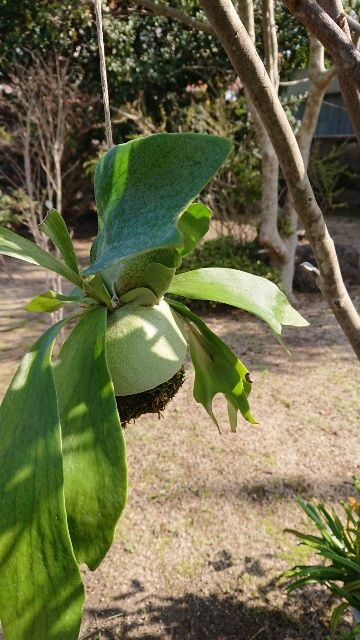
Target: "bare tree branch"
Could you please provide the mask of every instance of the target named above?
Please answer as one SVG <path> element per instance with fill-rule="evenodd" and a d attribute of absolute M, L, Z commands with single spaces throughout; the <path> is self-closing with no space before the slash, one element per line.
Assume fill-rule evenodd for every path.
<path fill-rule="evenodd" d="M 360 143 L 360 99 L 359 92 L 351 77 L 346 69 L 338 60 L 335 64 L 342 94 L 352 125 L 358 140 Z M 327 13 L 332 19 L 343 31 L 352 44 L 350 29 L 349 25 L 343 10 L 342 0 L 322 0 L 318 3 Z"/>
<path fill-rule="evenodd" d="M 210 24 L 204 21 L 197 20 L 170 6 L 156 3 L 151 0 L 127 0 L 127 2 L 143 7 L 149 11 L 154 15 L 166 17 L 179 21 L 189 28 L 206 33 L 210 35 L 215 34 Z"/>
<path fill-rule="evenodd" d="M 337 67 L 343 68 L 352 79 L 355 85 L 360 89 L 360 53 L 356 47 L 343 30 L 327 13 L 316 0 L 283 0 L 290 12 L 298 18 L 302 23 L 314 36 L 318 38 L 333 59 Z"/>
<path fill-rule="evenodd" d="M 360 35 L 360 26 L 359 22 L 352 17 L 348 15 L 346 15 L 346 18 L 351 32 L 353 32 L 359 35 Z"/>
<path fill-rule="evenodd" d="M 360 360 L 360 318 L 351 300 L 343 282 L 333 242 L 330 236 L 320 209 L 316 202 L 296 139 L 280 103 L 279 99 L 253 44 L 230 0 L 201 0 L 210 23 L 221 41 L 236 71 L 246 86 L 256 109 L 264 124 L 277 154 L 296 210 L 302 221 L 315 254 L 321 276 L 320 284 L 323 294 L 356 354 Z"/>
<path fill-rule="evenodd" d="M 344 12 L 341 0 L 322 0 L 318 3 L 313 0 L 284 0 L 291 12 L 298 17 L 308 30 L 320 40 L 334 60 L 342 93 L 352 125 L 359 142 L 360 140 L 360 98 L 358 89 L 360 88 L 360 54 L 351 39 L 350 30 L 347 18 Z"/>

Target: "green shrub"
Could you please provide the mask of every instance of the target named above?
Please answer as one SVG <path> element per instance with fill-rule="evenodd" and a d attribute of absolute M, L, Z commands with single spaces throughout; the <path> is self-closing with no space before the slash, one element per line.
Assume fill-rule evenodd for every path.
<path fill-rule="evenodd" d="M 333 145 L 328 152 L 323 153 L 320 143 L 316 142 L 312 147 L 309 163 L 309 175 L 318 203 L 324 213 L 337 209 L 346 207 L 347 203 L 340 198 L 341 194 L 344 190 L 340 183 L 342 178 L 346 177 L 351 178 L 355 178 L 356 174 L 350 171 L 341 157 L 346 147 L 346 143 L 342 145 Z"/>
<path fill-rule="evenodd" d="M 209 267 L 219 267 L 236 269 L 260 276 L 264 277 L 279 285 L 280 281 L 277 271 L 268 264 L 263 253 L 260 253 L 261 247 L 256 240 L 245 244 L 238 241 L 233 237 L 229 235 L 206 241 L 201 244 L 191 253 L 185 256 L 180 266 L 177 270 L 178 273 L 188 271 Z M 191 308 L 205 307 L 215 309 L 220 307 L 219 303 L 212 301 L 202 301 L 186 298 L 181 301 Z M 175 299 L 181 299 L 174 295 L 170 296 Z"/>
<path fill-rule="evenodd" d="M 257 241 L 254 241 L 243 244 L 237 241 L 231 236 L 226 236 L 206 241 L 195 249 L 193 252 L 185 257 L 178 271 L 186 271 L 208 267 L 222 267 L 238 269 L 256 275 L 264 277 L 276 283 L 279 279 L 277 271 L 269 266 L 266 261 L 264 254 L 260 253 L 261 248 Z"/>

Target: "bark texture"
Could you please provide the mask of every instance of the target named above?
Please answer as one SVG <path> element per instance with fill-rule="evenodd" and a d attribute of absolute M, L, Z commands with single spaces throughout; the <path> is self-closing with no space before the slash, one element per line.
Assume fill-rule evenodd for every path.
<path fill-rule="evenodd" d="M 309 161 L 311 146 L 325 92 L 336 72 L 334 67 L 326 71 L 324 63 L 324 48 L 316 37 L 309 35 L 309 62 L 308 66 L 309 80 L 309 91 L 306 102 L 303 116 L 297 138 L 299 147 L 303 160 L 306 171 L 307 170 Z M 281 279 L 285 292 L 290 296 L 292 292 L 292 284 L 294 275 L 295 261 L 295 256 L 297 245 L 297 237 L 290 234 L 284 241 L 287 247 L 287 257 L 280 266 L 280 271 Z M 298 218 L 289 190 L 287 196 L 282 213 L 282 219 L 285 223 L 285 228 L 295 230 L 297 226 Z"/>
<path fill-rule="evenodd" d="M 360 319 L 344 285 L 333 242 L 329 234 L 320 209 L 316 202 L 305 168 L 302 156 L 294 134 L 288 122 L 275 90 L 247 32 L 230 0 L 201 0 L 209 21 L 222 43 L 236 71 L 246 86 L 252 101 L 267 130 L 280 162 L 295 209 L 301 219 L 317 260 L 320 272 L 319 284 L 324 296 L 358 357 L 360 360 Z"/>
<path fill-rule="evenodd" d="M 317 0 L 285 0 L 286 6 L 323 45 L 331 56 L 335 64 L 343 97 L 352 125 L 358 140 L 360 143 L 360 99 L 359 95 L 360 83 L 360 53 L 351 39 L 349 22 L 343 10 L 341 0 L 321 0 L 318 4 Z"/>

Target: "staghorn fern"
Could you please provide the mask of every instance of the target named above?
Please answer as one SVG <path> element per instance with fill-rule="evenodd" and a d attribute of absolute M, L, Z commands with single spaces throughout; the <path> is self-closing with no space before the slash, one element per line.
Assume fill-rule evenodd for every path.
<path fill-rule="evenodd" d="M 195 369 L 194 397 L 218 424 L 212 410 L 212 399 L 219 392 L 227 398 L 231 430 L 236 431 L 238 411 L 251 423 L 255 422 L 247 402 L 252 383 L 248 370 L 204 322 L 182 304 L 164 297 L 167 292 L 180 296 L 224 302 L 253 313 L 266 322 L 279 340 L 283 323 L 302 327 L 308 323 L 292 308 L 281 291 L 268 280 L 232 269 L 207 268 L 175 275 L 183 256 L 192 251 L 209 228 L 210 210 L 204 205 L 191 203 L 228 157 L 232 144 L 226 139 L 198 134 L 158 134 L 114 147 L 99 160 L 95 175 L 95 190 L 98 213 L 99 231 L 90 253 L 90 266 L 81 273 L 66 225 L 57 210 L 51 211 L 40 228 L 60 250 L 61 260 L 7 229 L 0 229 L 0 252 L 57 272 L 76 286 L 68 296 L 50 290 L 35 297 L 27 306 L 28 311 L 52 312 L 65 305 L 80 305 L 80 310 L 48 329 L 25 355 L 6 394 L 0 410 L 0 543 L 1 569 L 0 616 L 6 640 L 73 640 L 78 637 L 85 594 L 77 564 L 84 563 L 93 570 L 100 564 L 112 543 L 115 527 L 126 502 L 127 480 L 125 446 L 116 403 L 126 396 L 145 392 L 167 381 L 182 368 L 188 344 Z M 66 323 L 75 318 L 77 322 L 53 363 L 51 355 L 55 340 Z"/>

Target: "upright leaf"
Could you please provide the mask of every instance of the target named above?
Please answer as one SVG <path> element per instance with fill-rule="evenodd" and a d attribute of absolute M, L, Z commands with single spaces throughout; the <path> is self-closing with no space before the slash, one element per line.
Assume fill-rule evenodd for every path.
<path fill-rule="evenodd" d="M 189 329 L 189 339 L 191 356 L 195 371 L 194 394 L 194 400 L 202 404 L 219 429 L 219 425 L 212 409 L 213 397 L 218 393 L 224 394 L 228 404 L 228 413 L 231 430 L 235 433 L 237 426 L 237 415 L 239 410 L 247 421 L 253 424 L 256 422 L 251 414 L 247 398 L 251 390 L 250 374 L 246 368 L 224 342 L 214 334 L 198 316 L 192 312 L 183 304 L 169 300 L 170 305 L 186 319 Z"/>
<path fill-rule="evenodd" d="M 190 205 L 187 209 L 181 216 L 179 220 L 178 227 L 182 234 L 183 238 L 183 242 L 182 246 L 178 248 L 178 252 L 182 256 L 186 255 L 192 251 L 197 245 L 202 237 L 206 234 L 209 229 L 211 214 L 210 208 L 201 203 L 196 203 Z"/>
<path fill-rule="evenodd" d="M 104 557 L 113 540 L 115 526 L 126 502 L 127 488 L 127 473 L 124 440 L 117 411 L 113 387 L 107 366 L 105 349 L 106 307 L 97 307 L 87 312 L 82 318 L 62 347 L 55 369 L 55 376 L 62 427 L 65 483 L 65 497 L 69 528 L 75 554 L 79 562 L 85 562 L 91 569 L 95 569 Z"/>
<path fill-rule="evenodd" d="M 43 223 L 38 226 L 51 240 L 58 248 L 63 258 L 66 265 L 76 273 L 79 273 L 79 270 L 76 256 L 74 248 L 68 229 L 62 216 L 55 208 L 54 210 L 49 211 Z"/>
<path fill-rule="evenodd" d="M 102 271 L 121 258 L 141 254 L 154 249 L 182 246 L 182 235 L 178 228 L 178 218 L 217 171 L 231 151 L 232 145 L 229 140 L 209 135 L 191 134 L 168 134 L 162 133 L 134 140 L 111 149 L 99 161 L 95 175 L 95 191 L 99 222 L 99 232 L 96 242 L 96 251 L 91 252 L 95 259 L 85 273 L 92 274 Z"/>
<path fill-rule="evenodd" d="M 175 276 L 167 292 L 178 295 L 203 300 L 210 300 L 238 307 L 256 315 L 266 322 L 277 336 L 281 335 L 282 325 L 307 326 L 309 323 L 291 306 L 283 292 L 273 283 L 261 277 L 235 269 L 225 268 L 203 268 L 196 270 L 182 273 Z"/>
<path fill-rule="evenodd" d="M 81 276 L 61 261 L 52 255 L 42 249 L 33 242 L 28 240 L 8 229 L 4 227 L 0 227 L 0 253 L 17 258 L 24 261 L 38 265 L 44 268 L 55 272 L 81 288 L 82 286 L 82 280 Z"/>
<path fill-rule="evenodd" d="M 72 547 L 67 525 L 63 488 L 63 471 L 60 426 L 55 388 L 50 358 L 55 339 L 65 320 L 49 329 L 34 345 L 23 359 L 6 394 L 0 410 L 0 616 L 6 640 L 77 640 L 80 625 L 84 596 L 82 582 Z"/>

